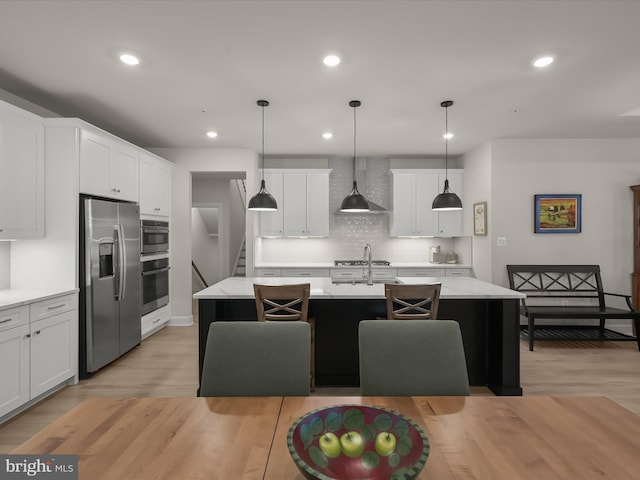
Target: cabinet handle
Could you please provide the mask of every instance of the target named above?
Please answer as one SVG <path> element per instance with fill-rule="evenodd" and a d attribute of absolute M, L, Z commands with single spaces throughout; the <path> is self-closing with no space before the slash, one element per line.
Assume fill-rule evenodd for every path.
<path fill-rule="evenodd" d="M 25 338 L 31 338 L 31 334 L 27 334 L 26 333 Z"/>
<path fill-rule="evenodd" d="M 10 318 L 0 321 L 0 324 L 8 323 L 9 322 L 13 320 L 14 319 L 10 317 Z"/>
<path fill-rule="evenodd" d="M 114 187 L 113 189 L 112 187 L 112 192 L 119 193 L 120 193 L 120 189 Z"/>
<path fill-rule="evenodd" d="M 161 322 L 161 318 L 159 318 L 155 320 L 151 323 L 155 324 L 159 322 L 160 320 Z"/>
<path fill-rule="evenodd" d="M 35 333 L 35 335 L 39 335 L 41 332 L 41 330 L 37 330 Z"/>
<path fill-rule="evenodd" d="M 65 305 L 65 303 L 64 303 L 57 305 L 48 307 L 47 310 L 52 310 L 64 307 Z"/>

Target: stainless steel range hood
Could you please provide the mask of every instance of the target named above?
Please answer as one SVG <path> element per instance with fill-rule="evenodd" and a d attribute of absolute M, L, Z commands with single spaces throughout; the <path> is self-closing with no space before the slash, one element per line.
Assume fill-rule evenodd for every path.
<path fill-rule="evenodd" d="M 388 214 L 389 212 L 387 208 L 371 200 L 369 196 L 370 192 L 368 188 L 366 165 L 367 163 L 367 158 L 357 158 L 356 160 L 355 179 L 358 185 L 358 190 L 363 194 L 369 205 L 370 211 L 368 212 L 343 212 L 338 209 L 335 213 L 342 215 L 360 215 L 383 214 Z M 345 195 L 348 193 L 346 190 Z"/>

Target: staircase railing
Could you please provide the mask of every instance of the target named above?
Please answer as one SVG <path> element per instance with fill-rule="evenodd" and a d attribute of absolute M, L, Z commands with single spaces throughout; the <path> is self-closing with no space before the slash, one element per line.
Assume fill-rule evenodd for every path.
<path fill-rule="evenodd" d="M 192 260 L 192 268 L 200 282 L 204 285 L 204 288 L 207 288 L 209 286 L 198 268 Z"/>
<path fill-rule="evenodd" d="M 244 210 L 245 208 L 246 210 L 246 187 L 245 180 L 243 179 L 236 179 L 236 184 L 241 201 Z"/>
<path fill-rule="evenodd" d="M 242 254 L 245 249 L 245 245 L 246 235 L 244 235 L 239 249 L 237 254 L 232 272 L 232 276 L 236 276 L 236 273 L 239 265 L 239 261 L 242 256 Z M 245 273 L 246 271 L 246 260 L 245 262 Z"/>

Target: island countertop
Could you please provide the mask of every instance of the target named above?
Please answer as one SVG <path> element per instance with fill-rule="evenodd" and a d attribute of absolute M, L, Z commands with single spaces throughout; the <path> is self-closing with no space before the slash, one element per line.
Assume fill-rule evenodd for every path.
<path fill-rule="evenodd" d="M 310 298 L 315 299 L 349 298 L 385 298 L 384 283 L 377 283 L 373 285 L 345 283 L 332 283 L 331 279 L 326 277 L 229 277 L 193 295 L 196 300 L 213 299 L 241 299 L 254 298 L 253 283 L 270 285 L 309 283 L 311 288 L 310 293 Z M 499 286 L 470 277 L 399 277 L 398 280 L 406 284 L 441 283 L 441 287 L 440 299 L 516 299 L 525 298 L 524 294 Z"/>

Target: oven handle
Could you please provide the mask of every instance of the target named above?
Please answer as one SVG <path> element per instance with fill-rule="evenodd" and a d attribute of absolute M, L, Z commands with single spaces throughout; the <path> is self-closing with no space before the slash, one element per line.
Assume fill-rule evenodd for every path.
<path fill-rule="evenodd" d="M 169 228 L 161 227 L 142 227 L 143 234 L 144 233 L 169 233 Z"/>
<path fill-rule="evenodd" d="M 141 272 L 142 276 L 145 276 L 159 273 L 164 272 L 170 270 L 171 267 L 162 267 L 164 268 Z"/>

